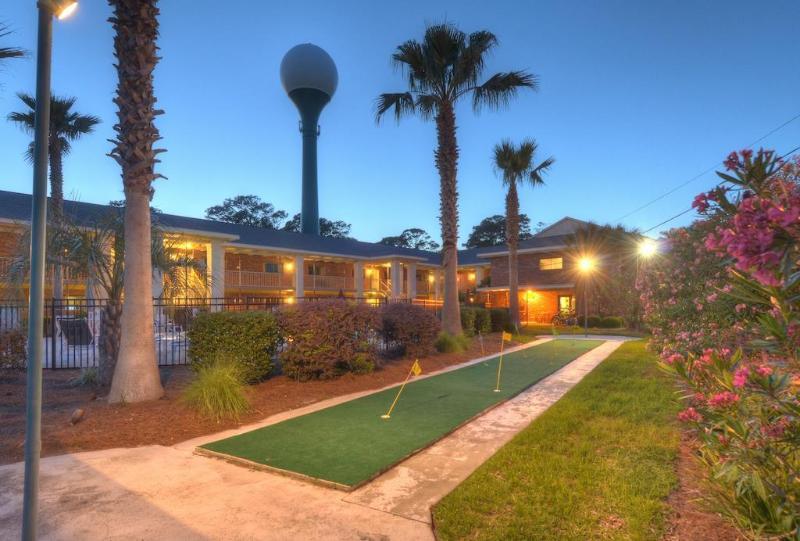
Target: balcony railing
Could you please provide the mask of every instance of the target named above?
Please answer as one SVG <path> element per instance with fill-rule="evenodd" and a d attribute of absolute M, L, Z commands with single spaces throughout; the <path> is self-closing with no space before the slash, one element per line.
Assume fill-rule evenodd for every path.
<path fill-rule="evenodd" d="M 273 273 L 249 271 L 229 270 L 225 270 L 225 287 L 258 288 L 272 289 L 293 288 L 292 277 L 281 273 Z"/>
<path fill-rule="evenodd" d="M 306 274 L 304 277 L 304 286 L 306 290 L 310 289 L 325 290 L 351 290 L 355 288 L 353 277 L 321 275 L 310 275 Z"/>

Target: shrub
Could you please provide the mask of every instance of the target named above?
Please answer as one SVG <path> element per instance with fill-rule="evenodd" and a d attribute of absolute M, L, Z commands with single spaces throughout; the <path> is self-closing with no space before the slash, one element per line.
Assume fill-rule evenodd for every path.
<path fill-rule="evenodd" d="M 513 332 L 514 330 L 508 309 L 500 308 L 494 308 L 490 310 L 491 324 L 491 330 L 494 332 L 506 331 L 507 332 Z"/>
<path fill-rule="evenodd" d="M 222 356 L 229 362 L 239 365 L 243 381 L 248 383 L 262 380 L 270 374 L 273 368 L 273 358 L 277 350 L 281 337 L 276 318 L 268 312 L 248 311 L 246 312 L 220 312 L 199 314 L 195 319 L 188 333 L 190 343 L 188 353 L 191 359 L 192 366 L 196 371 L 215 362 L 218 356 Z"/>
<path fill-rule="evenodd" d="M 492 324 L 491 315 L 488 309 L 482 308 L 475 308 L 475 333 L 486 334 L 492 332 Z"/>
<path fill-rule="evenodd" d="M 466 335 L 452 335 L 445 332 L 440 332 L 436 342 L 436 349 L 442 353 L 455 353 L 464 351 L 469 348 L 470 340 Z"/>
<path fill-rule="evenodd" d="M 381 329 L 384 340 L 388 343 L 396 343 L 404 356 L 417 358 L 426 356 L 434 352 L 436 339 L 440 329 L 440 323 L 433 312 L 420 306 L 404 303 L 391 303 L 381 308 Z"/>
<path fill-rule="evenodd" d="M 607 316 L 600 319 L 598 327 L 602 328 L 613 329 L 623 328 L 625 323 L 623 318 L 618 316 Z"/>
<path fill-rule="evenodd" d="M 463 332 L 468 336 L 473 336 L 475 333 L 476 309 L 471 307 L 461 306 L 460 311 L 461 323 Z"/>
<path fill-rule="evenodd" d="M 297 305 L 284 307 L 279 314 L 280 325 L 287 341 L 286 348 L 281 352 L 280 357 L 284 373 L 298 380 L 323 379 L 336 377 L 344 373 L 367 373 L 374 369 L 377 359 L 374 341 L 379 324 L 379 312 L 368 306 L 337 299 L 302 303 Z"/>
<path fill-rule="evenodd" d="M 249 404 L 244 392 L 244 380 L 242 376 L 242 364 L 237 360 L 229 359 L 223 356 L 218 356 L 213 362 L 201 364 L 198 368 L 196 377 L 185 390 L 182 396 L 183 401 L 201 413 L 218 421 L 227 418 L 238 420 L 240 414 L 249 408 Z"/>
<path fill-rule="evenodd" d="M 588 327 L 593 328 L 598 328 L 601 326 L 602 318 L 598 316 L 588 316 Z M 584 317 L 580 315 L 577 319 L 577 325 L 583 327 L 584 325 Z"/>
<path fill-rule="evenodd" d="M 7 368 L 18 369 L 25 367 L 26 353 L 26 336 L 20 329 L 11 329 L 10 330 L 0 331 L 0 368 Z"/>

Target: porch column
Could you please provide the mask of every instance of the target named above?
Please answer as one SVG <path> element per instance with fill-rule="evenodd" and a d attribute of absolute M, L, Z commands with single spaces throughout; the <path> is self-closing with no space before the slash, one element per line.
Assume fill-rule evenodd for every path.
<path fill-rule="evenodd" d="M 357 260 L 354 264 L 354 278 L 355 296 L 358 298 L 364 297 L 364 275 L 363 262 Z"/>
<path fill-rule="evenodd" d="M 390 275 L 391 277 L 391 295 L 392 299 L 399 299 L 402 295 L 402 277 L 403 279 L 401 263 L 396 259 L 391 261 Z"/>
<path fill-rule="evenodd" d="M 416 275 L 417 267 L 415 262 L 411 262 L 407 264 L 407 290 L 408 296 L 412 301 L 416 298 L 417 294 L 417 284 Z"/>
<path fill-rule="evenodd" d="M 440 270 L 435 270 L 431 272 L 433 272 L 434 280 L 434 295 L 436 300 L 440 300 L 442 295 L 441 296 L 442 283 L 441 285 L 442 279 L 442 274 Z"/>
<path fill-rule="evenodd" d="M 218 299 L 224 299 L 225 295 L 225 247 L 221 241 L 212 241 L 209 245 L 206 255 L 207 261 L 207 278 L 209 282 L 207 289 L 209 298 Z"/>
<path fill-rule="evenodd" d="M 301 254 L 297 256 L 295 256 L 294 267 L 295 276 L 294 280 L 295 298 L 298 299 L 304 297 L 304 258 Z"/>
<path fill-rule="evenodd" d="M 478 288 L 484 278 L 484 267 L 482 266 L 477 266 L 475 269 L 475 287 Z"/>

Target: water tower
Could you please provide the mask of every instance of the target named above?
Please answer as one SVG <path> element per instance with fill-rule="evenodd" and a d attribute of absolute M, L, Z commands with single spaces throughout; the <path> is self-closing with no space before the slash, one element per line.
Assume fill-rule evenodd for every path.
<path fill-rule="evenodd" d="M 317 176 L 317 138 L 319 134 L 318 120 L 322 110 L 334 94 L 338 83 L 338 74 L 334 61 L 328 53 L 316 45 L 308 43 L 297 45 L 288 51 L 281 62 L 280 71 L 281 82 L 285 90 L 300 112 L 300 128 L 303 144 L 301 229 L 303 233 L 319 235 L 318 181 Z"/>

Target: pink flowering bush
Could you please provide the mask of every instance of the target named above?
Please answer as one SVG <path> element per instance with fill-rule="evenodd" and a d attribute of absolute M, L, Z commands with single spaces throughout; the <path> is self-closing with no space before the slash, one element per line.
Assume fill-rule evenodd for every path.
<path fill-rule="evenodd" d="M 732 153 L 726 161 L 726 172 L 719 174 L 725 184 L 695 198 L 694 206 L 703 217 L 689 227 L 673 230 L 666 235 L 669 251 L 645 269 L 639 283 L 647 321 L 653 330 L 651 346 L 660 350 L 663 368 L 677 376 L 685 392 L 686 408 L 679 415 L 679 419 L 694 426 L 701 442 L 699 454 L 709 473 L 710 496 L 720 510 L 749 538 L 800 539 L 800 197 L 800 162 L 783 163 L 768 151 Z"/>

